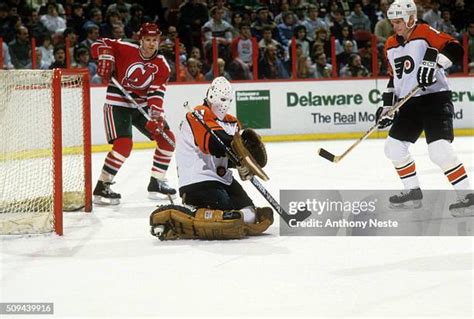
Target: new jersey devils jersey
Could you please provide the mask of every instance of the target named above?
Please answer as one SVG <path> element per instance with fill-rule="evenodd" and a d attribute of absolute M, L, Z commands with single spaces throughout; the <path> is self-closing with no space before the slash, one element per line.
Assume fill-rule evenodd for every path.
<path fill-rule="evenodd" d="M 92 44 L 91 48 L 93 56 L 98 56 L 97 48 L 104 45 L 111 48 L 115 61 L 115 77 L 141 107 L 147 106 L 154 107 L 162 110 L 166 86 L 170 72 L 170 67 L 163 56 L 156 54 L 149 58 L 144 58 L 141 53 L 140 49 L 137 45 L 112 39 L 104 38 Z M 124 95 L 121 91 L 110 82 L 107 89 L 106 103 L 119 106 L 134 108 L 134 106 Z"/>
<path fill-rule="evenodd" d="M 417 72 L 426 50 L 426 48 L 431 47 L 436 48 L 440 53 L 447 43 L 456 40 L 451 36 L 436 30 L 426 24 L 420 24 L 415 26 L 407 41 L 403 44 L 399 43 L 396 35 L 389 37 L 385 44 L 385 51 L 386 57 L 389 63 L 389 74 L 393 77 L 394 85 L 394 93 L 399 98 L 405 97 L 414 87 L 418 85 L 417 76 Z M 436 74 L 437 82 L 424 90 L 420 90 L 417 96 L 437 92 L 450 90 L 444 71 L 440 68 Z"/>
<path fill-rule="evenodd" d="M 233 178 L 232 173 L 228 168 L 228 157 L 217 157 L 209 153 L 209 143 L 211 136 L 197 119 L 192 114 L 188 112 L 185 119 L 181 122 L 177 136 L 176 156 L 178 171 L 179 187 L 201 182 L 206 181 L 217 181 L 230 186 Z M 203 116 L 206 123 L 212 130 L 216 131 L 223 130 L 229 135 L 233 136 L 239 129 L 240 125 L 238 121 L 234 116 L 227 114 L 222 121 L 218 119 L 214 113 L 207 106 L 201 105 L 194 109 Z"/>

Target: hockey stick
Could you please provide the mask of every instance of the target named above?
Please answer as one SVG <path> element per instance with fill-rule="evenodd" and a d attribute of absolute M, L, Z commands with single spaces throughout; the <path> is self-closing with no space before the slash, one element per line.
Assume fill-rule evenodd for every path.
<path fill-rule="evenodd" d="M 311 211 L 300 211 L 294 215 L 289 215 L 279 204 L 265 188 L 258 180 L 254 175 L 250 180 L 250 181 L 257 189 L 267 201 L 276 211 L 289 226 L 290 224 L 290 220 L 300 221 L 304 220 L 311 215 Z M 232 149 L 225 145 L 224 143 L 206 123 L 203 118 L 202 114 L 200 114 L 191 108 L 186 101 L 183 106 L 196 118 L 205 129 L 219 144 L 223 148 L 225 152 L 228 156 L 230 160 L 234 162 L 236 165 L 240 165 L 241 161 Z"/>
<path fill-rule="evenodd" d="M 147 112 L 140 106 L 118 81 L 115 77 L 111 76 L 111 80 L 113 83 L 125 96 L 139 111 L 149 122 L 151 118 Z M 175 147 L 175 144 L 173 140 L 162 130 L 158 130 L 159 132 L 170 146 Z"/>
<path fill-rule="evenodd" d="M 320 156 L 332 162 L 337 163 L 340 161 L 349 153 L 359 144 L 373 133 L 378 127 L 380 120 L 380 118 L 366 133 L 348 148 L 345 152 L 340 155 L 335 155 L 326 150 L 320 147 L 317 152 L 319 156 Z M 405 97 L 398 102 L 388 111 L 387 116 L 392 116 L 412 97 L 422 88 L 418 86 L 410 91 Z"/>

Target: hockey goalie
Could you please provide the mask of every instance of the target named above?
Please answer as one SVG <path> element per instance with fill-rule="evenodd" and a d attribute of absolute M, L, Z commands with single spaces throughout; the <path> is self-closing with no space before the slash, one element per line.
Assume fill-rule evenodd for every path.
<path fill-rule="evenodd" d="M 236 117 L 228 113 L 233 97 L 233 91 L 229 82 L 223 76 L 214 79 L 206 94 L 203 105 L 196 106 L 193 112 L 188 112 L 185 119 L 181 124 L 177 138 L 176 153 L 179 183 L 179 193 L 185 206 L 169 205 L 158 207 L 150 216 L 151 233 L 161 240 L 180 239 L 238 239 L 251 235 L 262 234 L 273 222 L 273 211 L 270 207 L 256 208 L 250 198 L 237 180 L 233 178 L 232 168 L 236 168 L 242 181 L 258 176 L 264 180 L 269 179 L 262 169 L 267 164 L 267 157 L 265 147 L 257 133 L 251 129 L 241 130 L 241 126 Z M 237 164 L 230 160 L 226 149 L 237 155 Z M 209 129 L 218 137 L 211 135 Z M 198 115 L 205 125 L 198 120 Z"/>

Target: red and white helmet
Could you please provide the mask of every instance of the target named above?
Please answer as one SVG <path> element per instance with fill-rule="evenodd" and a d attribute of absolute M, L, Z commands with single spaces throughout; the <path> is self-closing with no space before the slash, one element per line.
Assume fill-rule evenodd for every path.
<path fill-rule="evenodd" d="M 227 112 L 231 105 L 233 98 L 233 91 L 230 83 L 226 78 L 221 76 L 216 78 L 212 81 L 211 85 L 208 90 L 206 95 L 206 99 L 215 115 L 222 121 Z"/>
<path fill-rule="evenodd" d="M 160 36 L 161 34 L 161 32 L 156 24 L 152 23 L 143 23 L 138 33 L 138 37 L 140 40 L 145 36 Z"/>

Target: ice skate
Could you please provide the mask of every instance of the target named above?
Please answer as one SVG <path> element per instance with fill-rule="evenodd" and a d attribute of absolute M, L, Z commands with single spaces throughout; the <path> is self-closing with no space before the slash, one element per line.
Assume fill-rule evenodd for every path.
<path fill-rule="evenodd" d="M 474 216 L 474 193 L 470 193 L 465 196 L 465 198 L 461 199 L 454 203 L 449 206 L 449 209 L 453 217 L 463 217 Z"/>
<path fill-rule="evenodd" d="M 172 199 L 176 198 L 176 190 L 168 185 L 166 180 L 161 180 L 151 176 L 149 184 L 147 189 L 149 193 L 147 198 L 154 200 L 161 200 L 170 198 Z"/>
<path fill-rule="evenodd" d="M 416 189 L 404 190 L 400 194 L 391 196 L 389 199 L 390 204 L 390 208 L 397 209 L 417 209 L 422 207 L 422 200 L 423 196 L 422 192 L 420 188 L 414 188 Z"/>
<path fill-rule="evenodd" d="M 120 201 L 121 195 L 112 191 L 109 187 L 113 184 L 112 182 L 108 182 L 98 181 L 96 186 L 93 192 L 93 201 L 95 204 L 102 205 L 116 205 L 120 204 Z"/>

